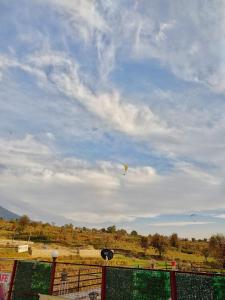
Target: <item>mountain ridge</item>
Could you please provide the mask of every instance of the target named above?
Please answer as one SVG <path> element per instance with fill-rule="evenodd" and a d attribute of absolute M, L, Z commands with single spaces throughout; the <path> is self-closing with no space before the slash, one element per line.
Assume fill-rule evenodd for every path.
<path fill-rule="evenodd" d="M 4 208 L 5 207 L 0 206 L 0 218 L 2 218 L 8 220 L 18 219 L 20 216 L 9 210 Z"/>

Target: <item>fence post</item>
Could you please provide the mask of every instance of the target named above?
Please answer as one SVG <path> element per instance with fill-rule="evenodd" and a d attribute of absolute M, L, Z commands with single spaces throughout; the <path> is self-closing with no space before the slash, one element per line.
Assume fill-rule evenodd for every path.
<path fill-rule="evenodd" d="M 101 292 L 101 300 L 106 300 L 106 269 L 107 271 L 106 266 L 103 266 L 102 269 L 102 277 Z"/>
<path fill-rule="evenodd" d="M 80 289 L 80 277 L 81 273 L 80 275 L 80 270 L 79 268 L 78 275 L 78 293 Z"/>
<path fill-rule="evenodd" d="M 53 258 L 52 266 L 51 269 L 51 273 L 50 284 L 49 295 L 53 295 L 54 286 L 55 274 L 56 270 L 56 266 L 57 262 L 56 264 L 56 259 Z"/>
<path fill-rule="evenodd" d="M 171 291 L 171 296 L 172 300 L 177 300 L 177 296 L 176 283 L 176 273 L 175 271 L 171 271 L 170 273 L 170 277 Z"/>
<path fill-rule="evenodd" d="M 7 300 L 11 300 L 12 292 L 15 278 L 16 272 L 18 262 L 16 259 L 14 262 L 13 269 L 11 277 L 9 289 L 8 294 Z"/>

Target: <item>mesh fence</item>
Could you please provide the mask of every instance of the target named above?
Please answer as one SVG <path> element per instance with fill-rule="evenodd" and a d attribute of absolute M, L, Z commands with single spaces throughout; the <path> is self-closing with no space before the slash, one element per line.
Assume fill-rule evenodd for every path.
<path fill-rule="evenodd" d="M 180 300 L 209 300 L 213 300 L 213 278 L 208 276 L 191 274 L 180 273 L 176 273 L 176 279 L 177 299 Z"/>
<path fill-rule="evenodd" d="M 106 299 L 109 300 L 115 300 L 113 299 L 122 300 L 133 300 L 133 276 L 134 270 L 130 269 L 107 268 L 106 271 Z"/>
<path fill-rule="evenodd" d="M 166 300 L 170 299 L 171 290 L 170 289 L 170 273 L 168 272 L 152 271 L 135 271 L 133 280 L 134 284 L 134 288 L 133 299 L 138 300 Z"/>
<path fill-rule="evenodd" d="M 213 279 L 213 284 L 214 296 L 214 300 L 221 300 L 225 299 L 225 276 L 214 276 Z"/>
<path fill-rule="evenodd" d="M 12 300 L 39 300 L 38 293 L 44 294 L 48 294 L 50 288 L 51 268 L 51 264 L 38 262 L 26 261 L 19 261 L 17 267 L 16 274 L 14 282 L 14 286 Z"/>
<path fill-rule="evenodd" d="M 170 276 L 169 272 L 166 272 L 143 270 L 127 269 L 111 268 L 107 268 L 106 277 L 106 300 L 113 300 L 115 299 L 120 300 L 169 300 L 171 292 L 170 289 Z"/>
<path fill-rule="evenodd" d="M 171 273 L 164 271 L 129 269 L 113 268 L 107 267 L 106 276 L 106 300 L 113 300 L 167 300 L 171 299 L 171 294 L 175 294 L 177 300 L 225 300 L 225 276 L 213 275 L 208 276 L 203 274 L 185 273 L 175 272 L 175 281 L 173 287 L 173 293 L 172 293 L 171 278 L 170 280 Z"/>
<path fill-rule="evenodd" d="M 209 276 L 197 274 L 176 273 L 176 284 L 177 296 L 177 300 L 225 300 L 225 276 L 214 276 L 216 275 Z"/>

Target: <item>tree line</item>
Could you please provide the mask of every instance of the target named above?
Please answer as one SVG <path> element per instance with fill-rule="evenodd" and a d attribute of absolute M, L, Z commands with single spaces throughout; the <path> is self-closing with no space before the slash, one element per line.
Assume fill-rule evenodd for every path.
<path fill-rule="evenodd" d="M 213 257 L 225 267 L 224 261 L 225 257 L 225 236 L 222 234 L 217 234 L 213 235 L 208 239 L 182 238 L 178 237 L 177 233 L 174 233 L 169 236 L 162 235 L 158 233 L 152 234 L 146 236 L 139 234 L 136 230 L 132 230 L 129 234 L 125 229 L 117 229 L 115 225 L 110 226 L 106 228 L 96 229 L 97 228 L 76 227 L 72 224 L 66 224 L 63 226 L 58 226 L 53 223 L 45 223 L 33 221 L 27 216 L 23 216 L 16 220 L 7 221 L 2 219 L 0 221 L 0 235 L 12 239 L 25 239 L 37 242 L 51 243 L 53 242 L 76 247 L 84 247 L 88 245 L 91 245 L 98 249 L 106 247 L 114 249 L 118 249 L 135 254 L 135 253 L 142 252 L 143 256 L 147 256 L 149 248 L 154 248 L 159 258 L 163 257 L 169 249 L 174 249 L 181 252 L 189 254 L 197 253 L 202 255 L 207 263 L 209 256 Z"/>

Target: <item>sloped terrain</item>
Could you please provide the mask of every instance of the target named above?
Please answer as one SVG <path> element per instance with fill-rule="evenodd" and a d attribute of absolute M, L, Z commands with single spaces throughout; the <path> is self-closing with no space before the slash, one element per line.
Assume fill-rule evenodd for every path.
<path fill-rule="evenodd" d="M 1 218 L 8 220 L 17 219 L 20 217 L 18 215 L 0 206 L 0 218 Z"/>

